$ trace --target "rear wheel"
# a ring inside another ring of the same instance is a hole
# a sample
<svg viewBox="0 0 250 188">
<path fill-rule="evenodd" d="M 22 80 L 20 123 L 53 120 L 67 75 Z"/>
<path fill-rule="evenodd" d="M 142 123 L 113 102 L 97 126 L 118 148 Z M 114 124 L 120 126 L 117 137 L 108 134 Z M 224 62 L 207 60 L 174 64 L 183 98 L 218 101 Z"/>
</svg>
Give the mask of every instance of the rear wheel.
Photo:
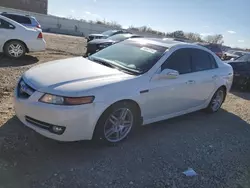
<svg viewBox="0 0 250 188">
<path fill-rule="evenodd" d="M 212 113 L 217 112 L 220 108 L 223 103 L 226 96 L 226 92 L 224 88 L 220 87 L 222 88 L 220 88 L 216 91 L 209 104 L 207 108 L 206 109 L 207 112 Z"/>
<path fill-rule="evenodd" d="M 4 52 L 8 57 L 17 59 L 18 58 L 22 57 L 26 52 L 26 50 L 25 46 L 22 42 L 18 41 L 9 41 L 11 42 L 6 43 L 4 47 Z"/>
<path fill-rule="evenodd" d="M 121 102 L 113 105 L 105 111 L 97 123 L 94 135 L 94 139 L 98 141 L 102 141 L 104 143 L 110 144 L 114 144 L 122 141 L 129 135 L 136 125 L 138 118 L 138 114 L 134 106 L 129 103 L 125 102 Z"/>
</svg>

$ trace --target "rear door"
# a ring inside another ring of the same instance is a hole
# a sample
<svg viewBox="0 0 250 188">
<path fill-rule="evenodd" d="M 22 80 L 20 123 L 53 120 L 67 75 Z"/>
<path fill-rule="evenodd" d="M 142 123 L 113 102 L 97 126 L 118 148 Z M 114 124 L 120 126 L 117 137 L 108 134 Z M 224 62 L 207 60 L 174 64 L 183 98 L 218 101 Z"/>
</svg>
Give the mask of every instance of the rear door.
<svg viewBox="0 0 250 188">
<path fill-rule="evenodd" d="M 15 33 L 15 26 L 8 22 L 0 18 L 0 52 L 4 51 L 3 50 L 3 49 L 5 42 L 9 40 L 13 34 L 14 31 Z"/>
<path fill-rule="evenodd" d="M 192 71 L 195 75 L 194 79 L 195 83 L 195 87 L 197 100 L 196 99 L 197 105 L 196 103 L 197 106 L 201 105 L 206 102 L 209 97 L 213 94 L 216 88 L 216 82 L 219 77 L 218 78 L 219 71 L 218 66 L 212 54 L 204 50 L 193 48 L 189 50 L 191 50 L 192 64 Z"/>
</svg>

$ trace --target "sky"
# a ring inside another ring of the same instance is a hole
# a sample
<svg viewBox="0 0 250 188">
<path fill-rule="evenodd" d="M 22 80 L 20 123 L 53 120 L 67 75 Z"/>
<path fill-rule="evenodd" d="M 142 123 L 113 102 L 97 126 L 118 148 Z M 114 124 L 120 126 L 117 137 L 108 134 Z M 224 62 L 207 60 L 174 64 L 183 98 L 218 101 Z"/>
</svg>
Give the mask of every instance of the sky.
<svg viewBox="0 0 250 188">
<path fill-rule="evenodd" d="M 73 17 L 78 19 L 95 20 L 100 20 L 115 21 L 122 25 L 125 28 L 132 25 L 137 27 L 145 25 L 157 30 L 164 32 L 172 32 L 176 30 L 182 30 L 185 32 L 193 32 L 201 34 L 203 36 L 215 34 L 223 34 L 225 45 L 229 45 L 233 47 L 250 48 L 250 0 L 66 0 L 49 0 L 48 10 L 49 14 L 67 17 Z"/>
</svg>

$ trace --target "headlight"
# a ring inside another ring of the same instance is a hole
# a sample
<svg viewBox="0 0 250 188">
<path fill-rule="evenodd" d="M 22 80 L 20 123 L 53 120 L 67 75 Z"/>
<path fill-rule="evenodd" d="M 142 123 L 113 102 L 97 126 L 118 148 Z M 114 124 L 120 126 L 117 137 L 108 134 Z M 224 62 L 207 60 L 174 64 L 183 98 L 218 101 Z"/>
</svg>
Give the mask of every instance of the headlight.
<svg viewBox="0 0 250 188">
<path fill-rule="evenodd" d="M 103 43 L 105 44 L 100 44 L 99 47 L 101 48 L 105 48 L 112 44 L 113 43 Z"/>
<path fill-rule="evenodd" d="M 95 97 L 94 96 L 78 97 L 65 97 L 59 96 L 48 94 L 44 94 L 39 100 L 39 102 L 47 103 L 51 104 L 60 105 L 75 105 L 88 104 L 93 102 Z"/>
</svg>

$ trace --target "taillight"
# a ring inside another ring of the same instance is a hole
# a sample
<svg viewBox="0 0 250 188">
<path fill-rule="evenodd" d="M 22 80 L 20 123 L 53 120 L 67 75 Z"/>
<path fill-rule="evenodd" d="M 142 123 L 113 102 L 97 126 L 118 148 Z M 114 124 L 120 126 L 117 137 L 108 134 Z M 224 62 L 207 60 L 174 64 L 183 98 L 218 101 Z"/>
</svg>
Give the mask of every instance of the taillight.
<svg viewBox="0 0 250 188">
<path fill-rule="evenodd" d="M 40 32 L 37 38 L 40 39 L 44 38 L 43 37 L 43 36 L 42 32 Z"/>
<path fill-rule="evenodd" d="M 35 27 L 40 28 L 41 28 L 41 25 L 39 24 Z"/>
</svg>

